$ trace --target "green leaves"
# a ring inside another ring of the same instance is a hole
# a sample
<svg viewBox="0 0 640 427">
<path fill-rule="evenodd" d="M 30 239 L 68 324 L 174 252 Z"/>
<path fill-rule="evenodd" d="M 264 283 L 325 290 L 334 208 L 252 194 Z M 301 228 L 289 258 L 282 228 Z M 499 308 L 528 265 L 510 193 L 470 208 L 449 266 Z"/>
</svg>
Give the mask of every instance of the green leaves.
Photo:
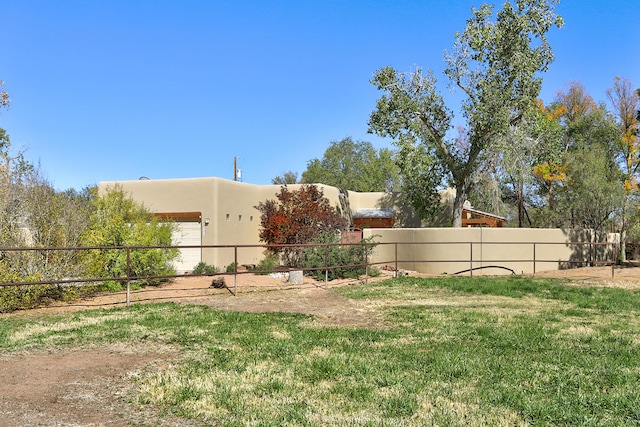
<svg viewBox="0 0 640 427">
<path fill-rule="evenodd" d="M 445 56 L 446 64 L 445 75 L 453 86 L 461 90 L 466 97 L 461 106 L 466 123 L 467 144 L 459 145 L 460 140 L 449 136 L 453 115 L 436 87 L 437 80 L 430 71 L 424 74 L 420 68 L 411 73 L 399 73 L 391 67 L 385 67 L 376 72 L 371 83 L 385 94 L 378 100 L 369 120 L 370 131 L 383 137 L 391 136 L 399 146 L 409 147 L 404 141 L 413 139 L 416 156 L 436 159 L 453 181 L 457 191 L 454 206 L 454 226 L 461 226 L 461 211 L 481 162 L 484 152 L 490 149 L 490 143 L 494 138 L 505 135 L 510 126 L 517 124 L 536 99 L 542 82 L 539 73 L 546 70 L 553 56 L 545 35 L 553 25 L 561 26 L 562 21 L 553 11 L 556 0 L 517 0 L 515 5 L 506 0 L 502 9 L 494 17 L 493 6 L 485 5 L 473 11 L 464 31 L 456 34 L 454 50 Z M 424 171 L 403 171 L 403 181 L 415 181 Z M 434 192 L 435 188 L 425 188 L 425 192 Z"/>
<path fill-rule="evenodd" d="M 349 136 L 340 141 L 332 141 L 321 159 L 315 158 L 308 162 L 307 169 L 302 175 L 304 183 L 320 183 L 333 186 L 337 188 L 361 192 L 382 192 L 394 188 L 399 180 L 399 171 L 393 161 L 393 151 L 386 149 L 376 150 L 370 142 L 364 141 L 353 141 Z"/>
<path fill-rule="evenodd" d="M 107 189 L 105 194 L 98 196 L 94 201 L 94 208 L 91 214 L 89 228 L 83 237 L 83 245 L 88 246 L 171 246 L 172 225 L 168 223 L 161 223 L 142 206 L 137 203 L 119 187 Z M 171 263 L 179 254 L 178 249 L 172 248 L 168 249 L 131 249 L 128 263 L 126 250 L 121 249 L 97 249 L 88 251 L 88 273 L 93 277 L 122 278 L 126 277 L 128 264 L 131 276 L 148 276 L 173 274 L 174 270 Z"/>
</svg>

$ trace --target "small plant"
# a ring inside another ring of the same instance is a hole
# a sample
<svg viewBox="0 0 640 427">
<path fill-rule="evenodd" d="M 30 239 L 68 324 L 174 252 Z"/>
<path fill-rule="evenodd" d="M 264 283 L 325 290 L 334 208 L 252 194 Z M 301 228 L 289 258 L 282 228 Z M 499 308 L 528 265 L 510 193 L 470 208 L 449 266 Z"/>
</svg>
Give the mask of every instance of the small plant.
<svg viewBox="0 0 640 427">
<path fill-rule="evenodd" d="M 326 245 L 315 246 L 305 249 L 305 262 L 304 267 L 310 269 L 306 274 L 320 280 L 324 280 L 325 276 L 325 267 L 329 267 L 326 271 L 326 278 L 330 280 L 344 278 L 357 278 L 367 272 L 366 264 L 375 246 L 371 238 L 361 240 L 361 244 L 353 245 L 346 244 L 342 245 L 338 244 L 339 240 L 337 235 L 333 233 L 328 233 L 321 236 L 317 243 Z M 374 271 L 375 269 L 371 269 L 370 273 Z"/>
<path fill-rule="evenodd" d="M 266 256 L 256 265 L 255 269 L 259 272 L 265 272 L 263 273 L 257 273 L 260 274 L 267 274 L 270 272 L 277 270 L 280 264 L 278 255 L 266 252 Z"/>
<path fill-rule="evenodd" d="M 193 269 L 192 274 L 199 275 L 211 275 L 215 274 L 219 272 L 218 268 L 212 265 L 210 265 L 204 262 L 201 262 L 196 265 L 197 266 Z"/>
<path fill-rule="evenodd" d="M 103 282 L 98 286 L 98 290 L 101 292 L 118 292 L 122 290 L 123 288 L 122 284 L 120 282 L 111 280 L 112 281 L 107 281 Z"/>
<path fill-rule="evenodd" d="M 235 272 L 237 269 L 237 263 L 235 262 L 233 262 L 227 266 L 226 267 L 226 272 L 228 273 Z"/>
</svg>

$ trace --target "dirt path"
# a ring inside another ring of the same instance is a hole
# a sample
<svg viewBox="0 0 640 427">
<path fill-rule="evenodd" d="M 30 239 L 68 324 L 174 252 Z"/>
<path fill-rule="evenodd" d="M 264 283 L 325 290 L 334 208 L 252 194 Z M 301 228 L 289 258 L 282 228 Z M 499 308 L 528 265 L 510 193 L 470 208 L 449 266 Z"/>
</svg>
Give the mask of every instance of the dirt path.
<svg viewBox="0 0 640 427">
<path fill-rule="evenodd" d="M 177 357 L 177 353 L 167 349 L 112 346 L 105 348 L 84 348 L 69 350 L 40 351 L 0 355 L 0 427 L 29 426 L 194 426 L 198 424 L 191 421 L 163 415 L 158 410 L 129 401 L 133 385 L 130 376 L 142 369 L 153 369 Z M 225 277 L 225 284 L 237 294 L 233 296 L 228 289 L 211 289 L 211 278 L 180 279 L 156 288 L 150 288 L 130 293 L 131 303 L 170 301 L 183 304 L 202 304 L 224 310 L 256 312 L 295 312 L 313 315 L 313 322 L 332 325 L 381 326 L 383 321 L 372 310 L 357 302 L 340 297 L 332 288 L 361 284 L 358 280 L 331 282 L 327 289 L 324 283 L 305 279 L 305 285 L 293 287 L 286 284 L 283 279 L 248 275 L 239 275 L 236 282 L 232 276 Z M 617 269 L 612 279 L 610 266 L 540 273 L 541 277 L 557 277 L 580 280 L 577 285 L 623 287 L 629 289 L 640 289 L 640 268 Z M 126 293 L 103 295 L 73 304 L 60 305 L 17 313 L 9 316 L 38 317 L 49 314 L 59 314 L 80 310 L 126 306 Z"/>
</svg>

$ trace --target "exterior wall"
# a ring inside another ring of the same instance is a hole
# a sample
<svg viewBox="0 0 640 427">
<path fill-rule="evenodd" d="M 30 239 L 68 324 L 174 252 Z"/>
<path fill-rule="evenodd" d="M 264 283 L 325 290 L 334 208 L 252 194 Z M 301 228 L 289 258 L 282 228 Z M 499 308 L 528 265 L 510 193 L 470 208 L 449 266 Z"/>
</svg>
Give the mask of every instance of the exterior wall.
<svg viewBox="0 0 640 427">
<path fill-rule="evenodd" d="M 510 269 L 519 274 L 534 274 L 534 265 L 532 260 L 536 259 L 535 272 L 568 268 L 578 266 L 577 262 L 588 262 L 594 254 L 597 261 L 611 260 L 611 247 L 600 246 L 592 247 L 581 245 L 567 245 L 568 242 L 617 241 L 617 235 L 607 235 L 597 238 L 591 230 L 531 229 L 501 228 L 422 228 L 418 229 L 364 229 L 363 238 L 375 236 L 375 241 L 383 243 L 406 242 L 411 244 L 397 244 L 398 268 L 430 274 L 454 274 L 472 268 L 476 269 L 473 274 L 488 275 L 511 274 L 508 270 L 501 268 L 486 268 L 490 266 L 498 266 Z M 375 249 L 372 261 L 395 267 L 396 245 L 380 245 Z M 421 260 L 430 262 L 415 262 Z"/>
<path fill-rule="evenodd" d="M 99 186 L 100 192 L 117 184 L 136 201 L 145 205 L 150 211 L 158 213 L 177 212 L 201 212 L 202 245 L 259 245 L 260 213 L 255 207 L 259 202 L 274 199 L 280 191 L 280 185 L 258 185 L 211 177 L 200 178 L 101 182 Z M 348 203 L 352 211 L 362 208 L 380 208 L 384 202 L 385 193 L 366 193 L 348 192 Z M 206 248 L 202 249 L 202 261 L 222 269 L 233 262 L 236 256 L 233 248 Z M 265 257 L 263 248 L 247 248 L 239 247 L 237 255 L 238 264 L 257 264 Z M 324 196 L 328 198 L 331 204 L 344 210 L 339 197 L 340 192 L 337 188 L 321 184 L 316 184 L 323 188 Z M 300 189 L 300 185 L 287 185 L 292 190 Z"/>
<path fill-rule="evenodd" d="M 566 246 L 565 242 L 592 241 L 591 231 L 548 229 L 482 228 L 390 228 L 386 229 L 365 229 L 362 237 L 376 236 L 375 240 L 381 242 L 409 242 L 414 244 L 398 245 L 399 268 L 433 274 L 454 273 L 471 268 L 498 265 L 509 268 L 518 273 L 533 273 L 534 241 L 535 245 L 536 271 L 551 270 L 568 267 L 567 261 L 588 260 L 590 255 L 587 247 Z M 99 183 L 101 192 L 109 186 L 119 185 L 137 201 L 155 213 L 201 212 L 202 245 L 206 246 L 233 245 L 259 245 L 260 212 L 254 208 L 259 202 L 275 198 L 280 191 L 280 185 L 257 185 L 216 178 L 191 178 L 184 179 L 120 181 Z M 348 206 L 352 212 L 364 208 L 397 208 L 397 227 L 415 224 L 413 210 L 402 206 L 396 194 L 348 192 Z M 202 249 L 202 261 L 222 269 L 235 260 L 234 248 L 206 248 Z M 264 257 L 264 250 L 259 247 L 238 247 L 237 258 L 239 264 L 258 264 Z M 376 248 L 373 261 L 395 265 L 395 246 L 381 245 Z M 337 188 L 319 184 L 331 204 L 344 210 L 344 203 Z M 473 274 L 510 274 L 507 270 L 492 268 L 479 270 Z M 473 262 L 469 262 L 472 247 L 468 242 L 473 242 Z M 599 258 L 610 257 L 610 253 L 600 253 Z M 288 185 L 293 191 L 301 185 Z M 426 260 L 438 262 L 414 262 L 417 260 Z M 499 246 L 496 242 L 511 242 Z"/>
</svg>

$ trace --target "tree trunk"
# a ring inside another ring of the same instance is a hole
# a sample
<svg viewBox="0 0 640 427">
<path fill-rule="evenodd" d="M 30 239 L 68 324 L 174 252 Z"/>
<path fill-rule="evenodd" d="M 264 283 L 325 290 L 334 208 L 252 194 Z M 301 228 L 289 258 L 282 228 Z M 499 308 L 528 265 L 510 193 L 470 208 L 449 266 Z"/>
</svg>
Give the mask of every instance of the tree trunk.
<svg viewBox="0 0 640 427">
<path fill-rule="evenodd" d="M 462 227 L 462 211 L 464 204 L 467 199 L 468 190 L 468 186 L 463 184 L 464 185 L 456 186 L 456 196 L 454 200 L 453 206 L 452 219 L 452 227 L 457 228 Z"/>
<path fill-rule="evenodd" d="M 518 227 L 521 228 L 525 226 L 525 215 L 524 200 L 524 196 L 523 191 L 524 193 L 523 183 L 519 182 L 517 186 L 516 195 L 517 199 L 518 215 Z"/>
</svg>

